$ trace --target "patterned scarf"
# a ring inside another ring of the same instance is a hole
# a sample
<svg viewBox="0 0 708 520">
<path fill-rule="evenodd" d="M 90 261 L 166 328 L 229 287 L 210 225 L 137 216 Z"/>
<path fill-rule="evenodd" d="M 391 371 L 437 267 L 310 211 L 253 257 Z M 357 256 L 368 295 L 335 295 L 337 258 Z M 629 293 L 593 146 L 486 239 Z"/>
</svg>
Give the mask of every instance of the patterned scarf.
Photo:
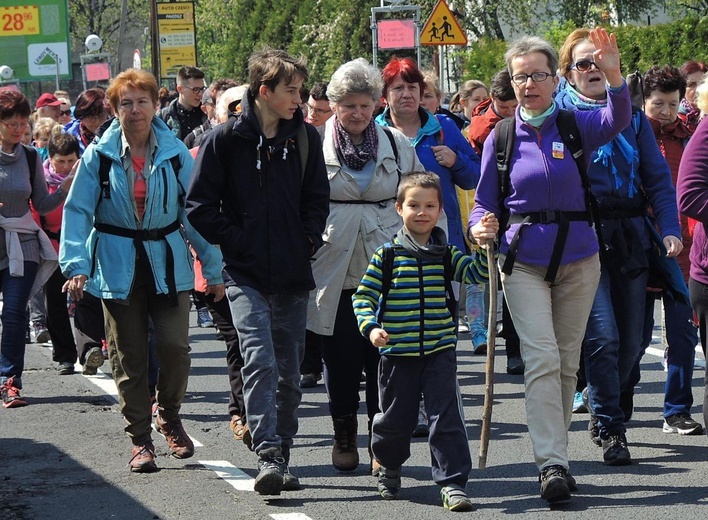
<svg viewBox="0 0 708 520">
<path fill-rule="evenodd" d="M 348 167 L 356 171 L 362 170 L 366 163 L 370 160 L 376 160 L 377 156 L 378 140 L 374 119 L 370 120 L 369 124 L 364 132 L 364 141 L 359 145 L 354 144 L 349 133 L 344 130 L 339 120 L 335 117 L 334 126 L 334 139 L 335 149 L 338 155 Z"/>
<path fill-rule="evenodd" d="M 44 168 L 45 178 L 48 185 L 55 188 L 61 184 L 68 175 L 68 174 L 61 175 L 56 172 L 49 159 L 47 159 L 44 164 Z"/>
<path fill-rule="evenodd" d="M 93 140 L 95 136 L 92 132 L 87 129 L 83 122 L 80 122 L 79 132 L 79 136 L 84 147 L 84 148 L 88 146 Z"/>
<path fill-rule="evenodd" d="M 630 199 L 638 192 L 634 182 L 636 175 L 636 167 L 639 161 L 639 156 L 638 149 L 632 146 L 620 132 L 611 142 L 602 146 L 597 149 L 597 156 L 593 162 L 602 164 L 611 171 L 615 182 L 615 189 L 619 189 L 625 182 L 617 175 L 617 169 L 612 158 L 618 150 L 630 166 L 628 194 Z M 580 110 L 595 110 L 603 108 L 607 105 L 607 99 L 595 100 L 584 96 L 579 92 L 570 84 L 566 84 L 565 91 L 569 97 L 573 105 Z"/>
</svg>

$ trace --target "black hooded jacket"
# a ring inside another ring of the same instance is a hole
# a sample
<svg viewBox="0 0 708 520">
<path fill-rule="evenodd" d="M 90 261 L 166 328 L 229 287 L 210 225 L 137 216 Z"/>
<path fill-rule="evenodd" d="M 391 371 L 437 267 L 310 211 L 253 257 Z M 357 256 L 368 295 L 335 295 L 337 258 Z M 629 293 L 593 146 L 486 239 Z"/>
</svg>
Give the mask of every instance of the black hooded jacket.
<svg viewBox="0 0 708 520">
<path fill-rule="evenodd" d="M 329 183 L 324 163 L 320 138 L 316 129 L 305 122 L 299 110 L 291 120 L 280 119 L 276 137 L 266 140 L 256 116 L 252 96 L 248 91 L 242 102 L 242 112 L 208 133 L 201 144 L 187 193 L 186 208 L 189 221 L 206 240 L 221 247 L 226 271 L 235 284 L 248 286 L 267 294 L 272 294 L 311 289 L 315 287 L 309 259 L 322 244 L 322 236 L 329 211 Z M 304 175 L 301 171 L 301 162 L 296 141 L 297 130 L 304 123 L 308 140 L 308 155 Z"/>
</svg>

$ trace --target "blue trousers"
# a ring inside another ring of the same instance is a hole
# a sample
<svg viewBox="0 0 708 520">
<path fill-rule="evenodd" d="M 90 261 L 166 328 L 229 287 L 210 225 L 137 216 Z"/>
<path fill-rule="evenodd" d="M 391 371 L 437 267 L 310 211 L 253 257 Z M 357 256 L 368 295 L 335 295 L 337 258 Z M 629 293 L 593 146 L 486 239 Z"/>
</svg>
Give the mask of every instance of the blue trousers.
<svg viewBox="0 0 708 520">
<path fill-rule="evenodd" d="M 25 345 L 25 339 L 27 323 L 26 310 L 31 290 L 38 268 L 38 263 L 24 261 L 24 275 L 20 277 L 11 276 L 9 268 L 1 269 L 0 274 L 0 291 L 3 295 L 2 322 L 2 335 L 0 343 L 0 384 L 5 383 L 8 378 L 14 377 L 14 386 L 20 389 L 22 388 L 22 374 L 24 367 Z"/>
<path fill-rule="evenodd" d="M 583 351 L 588 392 L 592 413 L 598 418 L 601 439 L 607 439 L 610 435 L 623 434 L 626 430 L 624 423 L 624 414 L 619 405 L 620 392 L 632 388 L 630 380 L 631 372 L 641 353 L 648 272 L 644 272 L 632 279 L 621 272 L 618 263 L 602 262 L 600 281 L 588 322 L 583 347 Z"/>
<path fill-rule="evenodd" d="M 704 357 L 706 354 L 706 346 L 708 339 L 707 329 L 708 325 L 708 286 L 691 278 L 689 280 L 689 289 L 691 304 L 699 320 L 699 331 Z M 705 375 L 705 385 L 703 406 L 704 424 L 708 424 L 708 365 L 707 363 Z"/>
<path fill-rule="evenodd" d="M 692 383 L 695 348 L 698 342 L 698 335 L 697 330 L 693 323 L 693 310 L 688 303 L 680 302 L 669 296 L 663 296 L 663 302 L 667 341 L 669 347 L 667 364 L 668 370 L 665 388 L 663 415 L 667 417 L 680 413 L 690 414 L 690 410 L 693 403 Z M 651 342 L 654 325 L 654 305 L 655 299 L 651 294 L 647 296 L 642 347 L 643 353 Z M 640 381 L 640 357 L 633 368 L 629 384 L 630 388 L 634 388 Z"/>
<path fill-rule="evenodd" d="M 252 447 L 257 454 L 268 448 L 289 448 L 298 429 L 297 410 L 300 404 L 302 395 L 299 385 L 300 373 L 299 369 L 304 353 L 307 307 L 309 295 L 307 291 L 278 294 L 264 294 L 249 286 L 231 286 L 226 289 L 234 325 L 237 331 L 241 353 L 245 364 L 242 369 L 244 401 L 253 442 Z"/>
</svg>

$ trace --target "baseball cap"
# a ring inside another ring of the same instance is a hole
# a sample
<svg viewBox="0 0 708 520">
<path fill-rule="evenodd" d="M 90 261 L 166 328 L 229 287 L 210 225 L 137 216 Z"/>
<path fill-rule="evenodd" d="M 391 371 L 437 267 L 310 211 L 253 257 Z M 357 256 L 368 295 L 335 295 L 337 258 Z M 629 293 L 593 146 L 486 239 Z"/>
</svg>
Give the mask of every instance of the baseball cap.
<svg viewBox="0 0 708 520">
<path fill-rule="evenodd" d="M 211 93 L 211 91 L 208 87 L 204 92 L 201 99 L 201 104 L 205 104 L 209 103 L 213 105 L 214 103 Z"/>
<path fill-rule="evenodd" d="M 43 93 L 38 99 L 36 103 L 35 108 L 41 108 L 47 106 L 59 106 L 63 103 L 50 93 Z"/>
</svg>

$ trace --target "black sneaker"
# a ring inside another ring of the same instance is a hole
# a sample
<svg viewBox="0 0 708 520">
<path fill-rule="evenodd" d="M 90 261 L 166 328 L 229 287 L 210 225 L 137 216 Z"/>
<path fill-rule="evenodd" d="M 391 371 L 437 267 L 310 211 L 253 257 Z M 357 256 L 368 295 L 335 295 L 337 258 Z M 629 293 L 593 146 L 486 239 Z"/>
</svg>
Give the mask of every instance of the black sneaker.
<svg viewBox="0 0 708 520">
<path fill-rule="evenodd" d="M 627 442 L 625 434 L 614 434 L 602 442 L 603 454 L 604 461 L 606 465 L 614 466 L 627 465 L 632 464 L 630 453 L 627 447 Z"/>
<path fill-rule="evenodd" d="M 596 445 L 602 447 L 602 441 L 600 437 L 598 420 L 595 416 L 591 414 L 588 426 L 588 432 L 592 442 Z"/>
<path fill-rule="evenodd" d="M 512 375 L 523 375 L 525 370 L 525 364 L 520 356 L 512 356 L 507 359 L 507 363 L 506 370 L 507 374 Z"/>
<path fill-rule="evenodd" d="M 567 471 L 562 465 L 552 465 L 544 468 L 540 471 L 539 479 L 541 494 L 541 498 L 550 503 L 554 503 L 571 499 L 570 488 L 567 479 Z"/>
<path fill-rule="evenodd" d="M 382 466 L 379 466 L 377 489 L 382 498 L 386 500 L 392 500 L 397 499 L 400 492 L 401 484 L 401 469 L 389 469 Z"/>
<path fill-rule="evenodd" d="M 259 456 L 258 467 L 259 471 L 254 484 L 254 491 L 261 495 L 280 495 L 284 485 L 284 474 L 283 467 L 286 466 L 285 461 L 279 448 L 268 448 L 260 451 Z"/>
<path fill-rule="evenodd" d="M 704 432 L 701 424 L 693 420 L 689 414 L 683 413 L 679 413 L 666 418 L 665 418 L 663 426 L 663 433 L 677 433 L 681 435 L 698 435 Z"/>
<path fill-rule="evenodd" d="M 283 474 L 283 491 L 293 491 L 301 489 L 301 485 L 299 480 L 296 476 L 291 473 L 289 468 L 290 458 L 290 447 L 283 445 L 281 448 L 281 452 L 283 456 L 284 463 L 281 467 Z"/>
</svg>

